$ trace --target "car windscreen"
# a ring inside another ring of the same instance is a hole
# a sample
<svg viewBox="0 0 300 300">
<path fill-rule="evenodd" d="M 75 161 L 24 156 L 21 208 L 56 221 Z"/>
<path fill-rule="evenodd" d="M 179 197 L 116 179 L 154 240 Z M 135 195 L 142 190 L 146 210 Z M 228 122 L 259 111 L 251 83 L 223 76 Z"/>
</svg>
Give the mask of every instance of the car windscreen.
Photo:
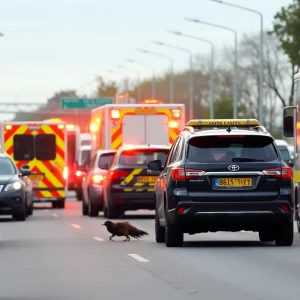
<svg viewBox="0 0 300 300">
<path fill-rule="evenodd" d="M 91 150 L 83 150 L 81 153 L 81 161 L 82 165 L 87 164 L 90 162 Z"/>
<path fill-rule="evenodd" d="M 129 150 L 125 150 L 121 153 L 119 161 L 120 166 L 121 165 L 136 166 L 147 167 L 149 161 L 156 160 L 161 160 L 162 165 L 164 165 L 169 152 L 169 150 L 165 149 L 133 149 Z"/>
<path fill-rule="evenodd" d="M 109 169 L 111 165 L 114 157 L 115 153 L 103 153 L 105 154 L 101 154 L 98 160 L 98 164 L 97 164 L 100 169 L 102 165 L 107 164 L 108 164 Z"/>
<path fill-rule="evenodd" d="M 201 163 L 228 162 L 269 162 L 278 159 L 278 156 L 272 138 L 261 136 L 244 136 L 209 136 L 195 137 L 189 140 L 187 153 L 187 157 L 189 160 Z"/>
<path fill-rule="evenodd" d="M 285 161 L 287 161 L 291 159 L 291 155 L 287 147 L 280 146 L 278 147 L 281 153 L 282 159 Z"/>
<path fill-rule="evenodd" d="M 11 175 L 16 174 L 16 170 L 12 162 L 9 158 L 0 158 L 0 174 L 3 175 Z"/>
<path fill-rule="evenodd" d="M 82 141 L 81 142 L 81 146 L 90 146 L 91 145 L 91 141 L 89 140 L 84 140 Z"/>
</svg>

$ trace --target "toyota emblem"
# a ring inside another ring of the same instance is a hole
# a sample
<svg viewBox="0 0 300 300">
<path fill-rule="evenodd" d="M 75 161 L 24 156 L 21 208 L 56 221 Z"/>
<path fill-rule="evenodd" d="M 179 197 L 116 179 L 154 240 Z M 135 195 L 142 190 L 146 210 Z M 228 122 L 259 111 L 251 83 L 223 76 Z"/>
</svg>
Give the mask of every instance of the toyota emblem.
<svg viewBox="0 0 300 300">
<path fill-rule="evenodd" d="M 237 165 L 230 165 L 228 168 L 229 170 L 235 172 L 233 171 L 238 171 L 240 167 Z"/>
</svg>

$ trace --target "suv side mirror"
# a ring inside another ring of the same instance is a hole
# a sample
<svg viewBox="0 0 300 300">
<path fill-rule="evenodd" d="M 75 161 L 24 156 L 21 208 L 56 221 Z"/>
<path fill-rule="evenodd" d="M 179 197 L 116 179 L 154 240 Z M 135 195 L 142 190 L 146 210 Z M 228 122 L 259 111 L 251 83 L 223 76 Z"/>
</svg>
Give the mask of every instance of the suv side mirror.
<svg viewBox="0 0 300 300">
<path fill-rule="evenodd" d="M 98 167 L 100 167 L 100 169 L 108 170 L 109 169 L 109 165 L 106 163 L 104 164 L 102 164 Z"/>
<path fill-rule="evenodd" d="M 291 168 L 294 167 L 294 162 L 295 164 L 294 158 L 291 158 L 289 161 L 289 165 Z"/>
<path fill-rule="evenodd" d="M 297 108 L 296 106 L 288 106 L 283 109 L 283 133 L 285 137 L 294 137 L 294 109 L 298 109 Z"/>
<path fill-rule="evenodd" d="M 22 177 L 23 176 L 29 176 L 31 173 L 29 165 L 22 165 L 21 169 L 20 169 Z"/>
<path fill-rule="evenodd" d="M 154 161 L 150 161 L 148 164 L 148 169 L 154 171 L 162 171 L 163 169 L 162 165 L 161 164 L 161 160 L 152 160 Z"/>
</svg>

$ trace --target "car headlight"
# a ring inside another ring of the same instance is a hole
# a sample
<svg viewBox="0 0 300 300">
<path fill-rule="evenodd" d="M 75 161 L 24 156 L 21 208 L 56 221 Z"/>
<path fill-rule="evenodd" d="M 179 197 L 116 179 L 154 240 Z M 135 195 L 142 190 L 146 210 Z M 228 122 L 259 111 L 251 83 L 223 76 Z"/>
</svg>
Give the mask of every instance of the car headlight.
<svg viewBox="0 0 300 300">
<path fill-rule="evenodd" d="M 13 191 L 20 190 L 22 186 L 22 184 L 21 183 L 17 181 L 18 182 L 14 182 L 9 184 L 5 187 L 5 191 Z"/>
</svg>

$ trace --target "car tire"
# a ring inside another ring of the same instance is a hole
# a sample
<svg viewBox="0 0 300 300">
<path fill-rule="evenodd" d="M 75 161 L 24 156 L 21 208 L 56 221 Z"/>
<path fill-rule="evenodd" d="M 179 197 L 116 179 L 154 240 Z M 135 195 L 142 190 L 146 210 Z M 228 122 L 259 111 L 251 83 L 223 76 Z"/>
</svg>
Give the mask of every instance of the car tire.
<svg viewBox="0 0 300 300">
<path fill-rule="evenodd" d="M 293 244 L 294 234 L 294 226 L 293 221 L 291 222 L 287 222 L 282 224 L 281 227 L 279 227 L 276 233 L 275 242 L 277 246 L 290 246 Z"/>
<path fill-rule="evenodd" d="M 64 199 L 57 200 L 57 208 L 62 209 L 66 208 L 65 207 L 65 199 L 63 198 Z"/>
<path fill-rule="evenodd" d="M 265 231 L 261 230 L 263 231 L 259 231 L 259 238 L 261 242 L 273 242 L 275 239 L 275 235 L 271 232 Z"/>
<path fill-rule="evenodd" d="M 166 217 L 165 235 L 165 239 L 166 247 L 182 247 L 184 236 L 183 232 L 180 230 L 179 226 L 174 224 L 170 224 Z"/>
<path fill-rule="evenodd" d="M 89 209 L 88 204 L 87 206 L 84 200 L 82 202 L 82 214 L 83 216 L 87 216 L 89 213 Z"/>
<path fill-rule="evenodd" d="M 89 217 L 98 217 L 99 215 L 99 210 L 97 205 L 91 203 L 91 202 L 89 199 L 88 212 Z"/>
<path fill-rule="evenodd" d="M 104 215 L 103 213 L 105 219 L 106 217 L 107 219 L 107 208 L 105 204 L 104 205 Z"/>
<path fill-rule="evenodd" d="M 33 215 L 33 204 L 32 202 L 27 211 L 27 215 L 29 216 Z"/>
<path fill-rule="evenodd" d="M 159 243 L 165 243 L 165 228 L 161 226 L 160 225 L 159 221 L 157 216 L 155 216 L 155 232 L 156 242 Z"/>
<path fill-rule="evenodd" d="M 25 221 L 27 217 L 27 210 L 26 205 L 24 202 L 23 204 L 20 208 L 19 211 L 18 211 L 13 214 L 13 218 L 17 221 Z"/>
<path fill-rule="evenodd" d="M 83 199 L 83 192 L 81 190 L 77 190 L 76 193 L 77 202 L 78 201 L 82 201 Z"/>
</svg>

